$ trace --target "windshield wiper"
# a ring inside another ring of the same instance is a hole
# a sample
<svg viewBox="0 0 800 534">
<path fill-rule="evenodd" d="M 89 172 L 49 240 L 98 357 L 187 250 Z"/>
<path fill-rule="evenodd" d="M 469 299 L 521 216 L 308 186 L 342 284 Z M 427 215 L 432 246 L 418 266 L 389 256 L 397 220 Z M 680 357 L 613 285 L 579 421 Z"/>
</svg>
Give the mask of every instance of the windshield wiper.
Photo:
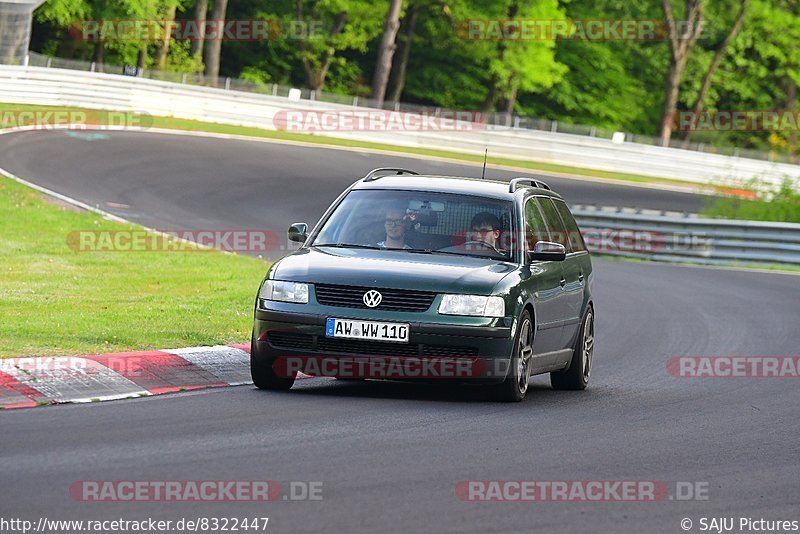
<svg viewBox="0 0 800 534">
<path fill-rule="evenodd" d="M 310 246 L 315 247 L 320 247 L 343 248 L 352 248 L 365 249 L 380 250 L 383 248 L 373 245 L 352 244 L 344 243 L 327 243 L 325 244 L 314 244 Z"/>
<path fill-rule="evenodd" d="M 401 249 L 406 252 L 427 254 L 453 255 L 477 258 L 484 258 L 504 261 L 508 261 L 508 259 L 501 255 L 501 256 L 486 254 L 472 254 L 459 252 L 428 249 Z"/>
</svg>

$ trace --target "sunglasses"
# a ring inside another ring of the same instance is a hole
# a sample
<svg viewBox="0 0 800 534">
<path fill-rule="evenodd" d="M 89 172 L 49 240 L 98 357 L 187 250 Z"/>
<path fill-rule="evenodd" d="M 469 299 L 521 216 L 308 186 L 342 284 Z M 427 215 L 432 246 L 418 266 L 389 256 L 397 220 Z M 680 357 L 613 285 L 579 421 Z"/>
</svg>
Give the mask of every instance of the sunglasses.
<svg viewBox="0 0 800 534">
<path fill-rule="evenodd" d="M 405 222 L 405 219 L 401 218 L 402 219 L 386 219 L 385 221 L 385 225 L 392 227 L 397 226 L 403 226 Z"/>
</svg>

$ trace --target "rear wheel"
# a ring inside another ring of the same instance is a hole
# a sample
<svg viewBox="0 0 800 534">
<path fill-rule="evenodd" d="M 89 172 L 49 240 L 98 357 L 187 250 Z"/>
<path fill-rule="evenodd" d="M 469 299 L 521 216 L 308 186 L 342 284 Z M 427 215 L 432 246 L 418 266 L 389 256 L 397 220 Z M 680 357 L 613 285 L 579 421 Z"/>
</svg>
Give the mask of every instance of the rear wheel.
<svg viewBox="0 0 800 534">
<path fill-rule="evenodd" d="M 495 387 L 498 400 L 510 402 L 519 402 L 524 398 L 528 388 L 533 351 L 533 325 L 530 313 L 526 310 L 520 318 L 510 362 L 510 369 L 504 382 Z"/>
<path fill-rule="evenodd" d="M 250 367 L 252 380 L 255 386 L 260 389 L 269 390 L 289 390 L 295 381 L 296 373 L 292 373 L 291 377 L 283 377 L 276 374 L 270 361 L 260 357 L 259 356 L 258 350 L 254 332 L 251 338 Z"/>
<path fill-rule="evenodd" d="M 559 390 L 583 390 L 587 386 L 591 373 L 593 359 L 594 331 L 593 308 L 588 306 L 579 334 L 576 339 L 572 360 L 567 370 L 550 373 L 552 388 Z"/>
</svg>

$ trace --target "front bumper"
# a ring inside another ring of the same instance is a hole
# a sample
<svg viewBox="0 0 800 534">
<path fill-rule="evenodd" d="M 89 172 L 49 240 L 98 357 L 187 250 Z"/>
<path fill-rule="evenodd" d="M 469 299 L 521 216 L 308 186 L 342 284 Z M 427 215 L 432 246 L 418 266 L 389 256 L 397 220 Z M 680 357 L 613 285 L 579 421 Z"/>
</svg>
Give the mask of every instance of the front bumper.
<svg viewBox="0 0 800 534">
<path fill-rule="evenodd" d="M 352 378 L 368 378 L 497 382 L 505 379 L 513 343 L 512 322 L 510 318 L 493 319 L 446 317 L 450 322 L 433 323 L 393 316 L 374 315 L 359 309 L 339 308 L 332 312 L 312 313 L 284 310 L 269 310 L 258 308 L 255 313 L 253 357 L 265 364 L 271 364 L 278 374 L 292 375 L 296 370 L 315 376 L 332 376 Z M 325 324 L 329 317 L 374 321 L 405 322 L 410 327 L 408 344 L 325 337 Z M 469 324 L 470 320 L 474 323 L 479 321 L 487 324 Z"/>
</svg>

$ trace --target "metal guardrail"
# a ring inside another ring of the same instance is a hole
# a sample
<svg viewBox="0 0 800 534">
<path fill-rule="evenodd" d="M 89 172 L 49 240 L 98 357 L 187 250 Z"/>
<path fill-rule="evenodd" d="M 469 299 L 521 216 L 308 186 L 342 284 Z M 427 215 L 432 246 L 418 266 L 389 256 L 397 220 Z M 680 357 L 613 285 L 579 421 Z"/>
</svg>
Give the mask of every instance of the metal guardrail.
<svg viewBox="0 0 800 534">
<path fill-rule="evenodd" d="M 579 205 L 574 205 L 572 209 L 590 250 L 605 254 L 664 261 L 677 261 L 707 264 L 729 264 L 733 263 L 781 265 L 800 265 L 800 224 L 699 218 L 695 215 L 672 212 L 660 212 Z"/>
<path fill-rule="evenodd" d="M 272 83 L 256 82 L 228 77 L 208 77 L 201 73 L 166 71 L 147 68 L 139 70 L 138 76 L 150 79 L 201 86 L 286 97 L 293 87 Z M 502 112 L 480 114 L 489 124 L 523 129 L 601 138 L 611 140 L 615 134 L 622 133 L 612 129 L 525 116 Z M 375 100 L 364 97 L 304 89 L 300 89 L 301 99 L 366 108 L 376 108 L 405 113 L 424 113 L 436 115 L 443 110 L 437 106 L 385 101 L 381 105 Z M 686 145 L 682 139 L 672 139 L 668 145 L 673 148 L 783 163 L 793 163 L 790 155 L 774 151 L 766 151 L 729 146 L 718 146 L 693 141 Z M 25 65 L 52 68 L 118 74 L 123 73 L 123 66 L 49 56 L 29 51 Z M 633 143 L 657 146 L 663 146 L 659 138 L 640 134 L 624 133 L 625 140 Z"/>
<path fill-rule="evenodd" d="M 413 130 L 346 130 L 324 131 L 322 135 L 398 146 L 442 150 L 482 156 L 487 148 L 492 156 L 524 161 L 533 161 L 622 173 L 667 178 L 688 182 L 736 187 L 755 176 L 767 185 L 775 185 L 787 177 L 800 183 L 800 165 L 787 164 L 630 143 L 619 143 L 594 137 L 494 126 L 476 125 L 472 128 L 445 131 Z M 68 106 L 149 113 L 155 115 L 277 130 L 280 124 L 276 114 L 293 110 L 339 113 L 367 112 L 371 110 L 346 105 L 191 85 L 94 72 L 0 65 L 0 100 L 10 103 Z"/>
</svg>

